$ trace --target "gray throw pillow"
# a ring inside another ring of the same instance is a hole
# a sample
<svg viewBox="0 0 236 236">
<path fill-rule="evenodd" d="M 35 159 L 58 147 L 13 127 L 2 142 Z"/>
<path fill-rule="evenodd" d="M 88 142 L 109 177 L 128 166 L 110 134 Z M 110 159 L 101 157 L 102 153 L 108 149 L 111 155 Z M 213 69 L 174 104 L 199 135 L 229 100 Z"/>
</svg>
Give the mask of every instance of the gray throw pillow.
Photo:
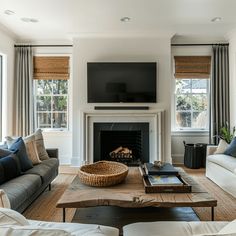
<svg viewBox="0 0 236 236">
<path fill-rule="evenodd" d="M 224 153 L 225 155 L 229 155 L 235 157 L 236 157 L 236 137 L 234 137 L 234 138 L 226 149 Z"/>
<path fill-rule="evenodd" d="M 35 137 L 35 140 L 38 153 L 39 159 L 41 160 L 45 160 L 49 159 L 49 157 L 44 145 L 44 142 L 42 133 L 41 129 L 39 129 L 34 133 Z"/>
</svg>

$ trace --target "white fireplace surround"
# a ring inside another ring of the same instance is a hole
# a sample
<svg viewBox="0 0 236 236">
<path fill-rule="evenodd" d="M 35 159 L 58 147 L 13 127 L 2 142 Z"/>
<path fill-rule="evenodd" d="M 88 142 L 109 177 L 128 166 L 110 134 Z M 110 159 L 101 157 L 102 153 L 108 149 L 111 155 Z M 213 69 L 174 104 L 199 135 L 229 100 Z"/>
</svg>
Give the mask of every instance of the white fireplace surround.
<svg viewBox="0 0 236 236">
<path fill-rule="evenodd" d="M 80 154 L 81 160 L 81 164 L 89 163 L 93 163 L 94 141 L 93 135 L 94 129 L 94 123 L 107 123 L 105 122 L 113 123 L 122 123 L 120 122 L 133 123 L 144 122 L 149 123 L 149 152 L 150 162 L 153 162 L 155 160 L 159 160 L 164 161 L 164 141 L 163 143 L 164 137 L 163 133 L 164 121 L 163 117 L 164 115 L 164 110 L 151 110 L 145 111 L 135 110 L 129 111 L 131 110 L 92 110 L 90 111 L 81 111 L 81 122 L 82 132 L 80 138 L 80 148 L 81 152 Z"/>
</svg>

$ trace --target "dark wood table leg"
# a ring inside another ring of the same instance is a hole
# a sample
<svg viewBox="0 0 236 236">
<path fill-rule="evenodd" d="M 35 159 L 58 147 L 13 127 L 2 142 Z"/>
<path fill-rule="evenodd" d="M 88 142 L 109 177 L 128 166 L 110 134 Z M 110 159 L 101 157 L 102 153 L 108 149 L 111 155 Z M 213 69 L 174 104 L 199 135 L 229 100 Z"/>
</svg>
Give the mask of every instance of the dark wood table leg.
<svg viewBox="0 0 236 236">
<path fill-rule="evenodd" d="M 66 210 L 67 209 L 63 208 L 63 222 L 65 222 L 66 218 Z"/>
<path fill-rule="evenodd" d="M 211 220 L 214 221 L 214 207 L 211 207 Z"/>
</svg>

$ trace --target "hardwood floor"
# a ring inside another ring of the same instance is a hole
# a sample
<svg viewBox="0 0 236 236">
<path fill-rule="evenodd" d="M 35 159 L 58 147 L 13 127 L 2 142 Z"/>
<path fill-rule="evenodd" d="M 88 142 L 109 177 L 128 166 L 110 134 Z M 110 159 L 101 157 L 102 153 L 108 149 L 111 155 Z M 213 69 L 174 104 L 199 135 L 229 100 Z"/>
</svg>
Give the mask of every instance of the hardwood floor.
<svg viewBox="0 0 236 236">
<path fill-rule="evenodd" d="M 46 190 L 24 213 L 24 216 L 29 219 L 51 221 L 62 221 L 62 210 L 55 207 L 58 200 L 65 190 L 70 183 L 72 182 L 76 175 L 76 168 L 65 167 L 61 167 L 59 176 L 53 181 L 51 191 Z M 215 220 L 226 221 L 236 219 L 236 199 L 224 191 L 211 181 L 205 177 L 205 169 L 189 169 L 184 167 L 185 171 L 188 173 L 205 188 L 206 188 L 209 193 L 217 199 L 218 205 L 215 209 Z M 206 208 L 194 208 L 195 211 L 200 219 L 209 221 L 210 209 Z M 66 221 L 71 222 L 74 215 L 76 209 L 67 209 L 66 216 Z"/>
</svg>

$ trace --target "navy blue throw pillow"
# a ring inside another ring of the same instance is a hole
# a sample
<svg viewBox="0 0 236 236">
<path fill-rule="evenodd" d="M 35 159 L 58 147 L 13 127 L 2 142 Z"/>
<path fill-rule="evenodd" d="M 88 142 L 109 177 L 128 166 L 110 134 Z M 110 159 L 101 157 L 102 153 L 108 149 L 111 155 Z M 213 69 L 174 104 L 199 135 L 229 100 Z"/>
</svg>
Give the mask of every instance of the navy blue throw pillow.
<svg viewBox="0 0 236 236">
<path fill-rule="evenodd" d="M 229 145 L 225 151 L 224 154 L 229 155 L 235 157 L 236 157 L 236 137 L 234 137 L 234 138 Z"/>
<path fill-rule="evenodd" d="M 0 148 L 0 158 L 5 157 L 11 154 L 12 152 L 13 154 L 13 152 L 7 149 L 4 149 Z"/>
<path fill-rule="evenodd" d="M 1 184 L 16 177 L 20 175 L 20 170 L 18 165 L 17 160 L 15 157 L 15 154 L 11 154 L 8 156 L 4 157 L 0 159 L 0 168 L 1 172 L 0 177 L 0 184 Z"/>
<path fill-rule="evenodd" d="M 29 159 L 27 154 L 25 145 L 23 140 L 22 137 L 19 137 L 10 147 L 9 149 L 14 152 L 16 152 L 17 157 L 18 156 L 21 168 L 21 171 L 24 172 L 33 167 L 31 160 Z"/>
</svg>

